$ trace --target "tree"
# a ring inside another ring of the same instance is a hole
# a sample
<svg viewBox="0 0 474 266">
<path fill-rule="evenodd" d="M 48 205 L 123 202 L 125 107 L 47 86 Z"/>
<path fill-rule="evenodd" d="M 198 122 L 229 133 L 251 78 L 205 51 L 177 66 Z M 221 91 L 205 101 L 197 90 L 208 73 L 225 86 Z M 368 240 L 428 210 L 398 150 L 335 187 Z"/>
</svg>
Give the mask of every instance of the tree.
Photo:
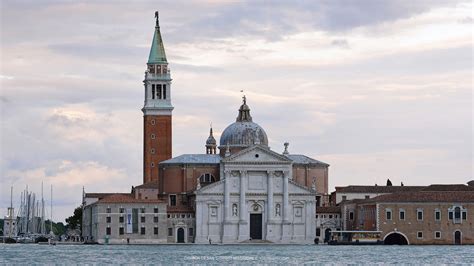
<svg viewBox="0 0 474 266">
<path fill-rule="evenodd" d="M 392 181 L 391 183 L 390 179 L 387 179 L 386 186 L 392 186 Z"/>
<path fill-rule="evenodd" d="M 73 215 L 65 219 L 67 225 L 66 225 L 68 229 L 81 229 L 82 217 L 82 206 L 78 206 L 80 207 L 75 208 Z"/>
</svg>

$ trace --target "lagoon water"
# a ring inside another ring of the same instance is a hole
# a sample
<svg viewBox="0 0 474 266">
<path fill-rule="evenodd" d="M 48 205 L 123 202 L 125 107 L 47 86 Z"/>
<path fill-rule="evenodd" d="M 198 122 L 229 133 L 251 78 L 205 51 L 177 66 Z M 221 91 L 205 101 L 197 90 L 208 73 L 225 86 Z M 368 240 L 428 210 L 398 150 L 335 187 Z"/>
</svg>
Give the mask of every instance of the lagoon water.
<svg viewBox="0 0 474 266">
<path fill-rule="evenodd" d="M 72 263 L 87 264 L 179 264 L 315 264 L 327 263 L 348 264 L 362 264 L 369 263 L 382 264 L 386 263 L 459 264 L 474 264 L 474 246 L 338 246 L 316 245 L 127 245 L 58 245 L 54 246 L 31 244 L 0 244 L 0 264 L 68 264 Z"/>
</svg>

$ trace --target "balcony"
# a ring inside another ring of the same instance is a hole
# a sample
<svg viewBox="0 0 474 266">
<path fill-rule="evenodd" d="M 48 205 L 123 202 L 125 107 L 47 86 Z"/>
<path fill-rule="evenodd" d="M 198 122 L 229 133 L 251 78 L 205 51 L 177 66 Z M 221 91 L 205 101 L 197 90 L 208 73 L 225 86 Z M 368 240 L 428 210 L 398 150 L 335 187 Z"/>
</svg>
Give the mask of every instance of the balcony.
<svg viewBox="0 0 474 266">
<path fill-rule="evenodd" d="M 150 80 L 150 79 L 163 80 L 169 80 L 171 79 L 169 69 L 167 73 L 154 74 L 156 73 L 145 72 L 145 79 Z"/>
</svg>

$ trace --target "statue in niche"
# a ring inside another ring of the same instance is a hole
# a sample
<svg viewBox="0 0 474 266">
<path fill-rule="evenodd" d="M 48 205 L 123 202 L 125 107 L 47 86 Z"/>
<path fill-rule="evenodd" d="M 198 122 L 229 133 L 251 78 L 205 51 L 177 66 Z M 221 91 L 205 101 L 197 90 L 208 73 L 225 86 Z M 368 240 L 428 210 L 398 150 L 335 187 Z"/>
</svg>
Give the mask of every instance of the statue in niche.
<svg viewBox="0 0 474 266">
<path fill-rule="evenodd" d="M 280 217 L 280 204 L 276 204 L 275 209 L 275 216 Z"/>
<path fill-rule="evenodd" d="M 197 178 L 197 184 L 196 189 L 199 190 L 201 188 L 200 179 L 201 178 Z"/>
<path fill-rule="evenodd" d="M 311 188 L 314 190 L 316 190 L 316 177 L 313 177 L 312 180 L 312 184 Z"/>
<path fill-rule="evenodd" d="M 237 216 L 237 206 L 238 205 L 234 204 L 232 206 L 232 216 Z"/>
</svg>

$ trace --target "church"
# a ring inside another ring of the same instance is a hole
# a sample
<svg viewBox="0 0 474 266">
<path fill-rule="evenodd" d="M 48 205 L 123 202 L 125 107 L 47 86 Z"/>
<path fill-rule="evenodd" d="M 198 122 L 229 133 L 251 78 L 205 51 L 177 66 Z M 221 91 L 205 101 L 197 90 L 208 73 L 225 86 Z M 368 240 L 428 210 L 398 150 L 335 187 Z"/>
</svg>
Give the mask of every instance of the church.
<svg viewBox="0 0 474 266">
<path fill-rule="evenodd" d="M 156 11 L 156 22 L 144 80 L 144 105 L 142 109 L 144 115 L 143 184 L 133 187 L 130 193 L 83 193 L 84 212 L 83 225 L 83 235 L 99 242 L 121 243 L 125 240 L 135 243 L 313 243 L 316 236 L 316 207 L 328 204 L 328 164 L 304 155 L 289 153 L 289 143 L 282 144 L 282 152 L 270 150 L 266 131 L 253 120 L 247 97 L 243 97 L 236 119 L 223 130 L 218 143 L 211 127 L 202 153 L 172 156 L 172 81 Z M 117 217 L 117 223 L 112 222 L 115 213 Z M 107 211 L 101 213 L 100 208 Z"/>
</svg>

